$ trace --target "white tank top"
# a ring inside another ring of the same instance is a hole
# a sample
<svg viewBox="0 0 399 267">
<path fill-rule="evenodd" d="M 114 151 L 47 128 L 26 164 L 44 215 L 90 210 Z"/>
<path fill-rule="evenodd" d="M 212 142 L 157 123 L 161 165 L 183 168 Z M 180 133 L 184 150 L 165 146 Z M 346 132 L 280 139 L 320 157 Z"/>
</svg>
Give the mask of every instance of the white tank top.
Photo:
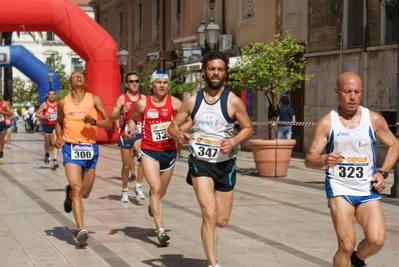
<svg viewBox="0 0 399 267">
<path fill-rule="evenodd" d="M 367 108 L 361 107 L 361 118 L 360 123 L 355 129 L 349 129 L 343 126 L 340 120 L 337 109 L 330 111 L 331 121 L 331 127 L 329 140 L 326 149 L 326 153 L 339 152 L 342 156 L 336 167 L 326 167 L 326 187 L 327 199 L 339 195 L 366 196 L 370 195 L 370 190 L 372 190 L 371 180 L 376 170 L 376 140 L 370 119 L 370 114 Z"/>
<path fill-rule="evenodd" d="M 205 101 L 204 95 L 204 91 L 200 90 L 197 94 L 196 100 L 192 115 L 191 115 L 193 122 L 192 132 L 195 139 L 189 142 L 189 149 L 192 155 L 197 158 L 204 161 L 214 163 L 226 161 L 237 156 L 234 149 L 228 154 L 224 154 L 220 153 L 220 148 L 221 140 L 225 138 L 231 138 L 234 134 L 234 126 L 235 120 L 229 118 L 227 110 L 227 101 L 230 90 L 224 88 L 220 98 L 215 103 L 210 104 Z"/>
</svg>

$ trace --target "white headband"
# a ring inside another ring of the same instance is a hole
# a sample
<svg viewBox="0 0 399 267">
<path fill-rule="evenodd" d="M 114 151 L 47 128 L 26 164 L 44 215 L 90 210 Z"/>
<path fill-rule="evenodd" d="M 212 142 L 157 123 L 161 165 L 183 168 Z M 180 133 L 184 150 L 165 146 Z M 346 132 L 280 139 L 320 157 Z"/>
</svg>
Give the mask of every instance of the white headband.
<svg viewBox="0 0 399 267">
<path fill-rule="evenodd" d="M 155 80 L 159 78 L 164 78 L 168 80 L 169 80 L 169 78 L 166 72 L 157 70 L 158 71 L 153 72 L 151 76 L 150 83 L 151 83 Z"/>
</svg>

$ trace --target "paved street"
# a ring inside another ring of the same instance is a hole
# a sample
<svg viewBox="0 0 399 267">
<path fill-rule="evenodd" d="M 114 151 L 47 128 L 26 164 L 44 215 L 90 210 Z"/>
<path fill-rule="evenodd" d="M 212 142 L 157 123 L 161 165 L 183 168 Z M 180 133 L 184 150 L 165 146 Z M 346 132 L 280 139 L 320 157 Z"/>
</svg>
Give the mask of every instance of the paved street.
<svg viewBox="0 0 399 267">
<path fill-rule="evenodd" d="M 167 247 L 160 247 L 155 236 L 153 219 L 147 214 L 148 198 L 148 186 L 145 181 L 143 185 L 147 199 L 138 201 L 134 196 L 133 183 L 129 184 L 130 203 L 120 204 L 121 181 L 119 148 L 115 145 L 101 145 L 96 180 L 92 193 L 85 201 L 85 228 L 90 232 L 89 247 L 78 248 L 75 238 L 76 227 L 72 213 L 67 214 L 63 211 L 64 191 L 66 180 L 63 167 L 55 171 L 43 163 L 43 136 L 39 133 L 26 133 L 20 127 L 20 133 L 13 134 L 10 148 L 4 148 L 4 162 L 0 164 L 0 266 L 57 266 L 61 267 L 74 266 L 130 266 L 139 267 L 144 266 L 201 267 L 206 266 L 200 235 L 201 213 L 192 189 L 185 181 L 188 151 L 182 150 L 183 157 L 178 159 L 172 180 L 163 202 L 164 226 L 171 238 L 171 244 Z M 228 227 L 219 230 L 218 259 L 222 267 L 264 266 L 269 267 L 301 267 L 330 266 L 337 244 L 325 197 L 323 171 L 305 169 L 301 156 L 292 158 L 287 178 L 266 178 L 257 176 L 251 152 L 240 152 L 237 161 L 238 174 L 233 211 Z M 369 267 L 389 267 L 398 266 L 399 258 L 398 246 L 399 240 L 399 199 L 388 198 L 393 179 L 392 171 L 382 200 L 387 222 L 387 236 L 385 245 L 379 254 L 367 260 Z M 362 236 L 360 227 L 356 225 L 358 237 Z"/>
</svg>

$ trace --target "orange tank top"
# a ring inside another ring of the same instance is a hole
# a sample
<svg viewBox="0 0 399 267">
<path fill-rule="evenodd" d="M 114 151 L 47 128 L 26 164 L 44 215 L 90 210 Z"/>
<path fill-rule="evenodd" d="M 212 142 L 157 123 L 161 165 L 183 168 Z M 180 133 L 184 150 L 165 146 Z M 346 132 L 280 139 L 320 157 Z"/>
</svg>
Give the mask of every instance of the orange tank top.
<svg viewBox="0 0 399 267">
<path fill-rule="evenodd" d="M 95 107 L 93 102 L 93 98 L 92 94 L 86 92 L 85 96 L 81 102 L 77 103 L 73 102 L 70 94 L 65 97 L 65 103 L 63 109 L 64 116 L 63 125 L 63 137 L 65 142 L 76 144 L 79 143 L 87 143 L 91 144 L 95 143 L 97 134 L 97 126 L 92 126 L 88 123 L 84 123 L 83 119 L 85 115 L 89 115 L 97 120 L 98 116 L 97 111 Z"/>
</svg>

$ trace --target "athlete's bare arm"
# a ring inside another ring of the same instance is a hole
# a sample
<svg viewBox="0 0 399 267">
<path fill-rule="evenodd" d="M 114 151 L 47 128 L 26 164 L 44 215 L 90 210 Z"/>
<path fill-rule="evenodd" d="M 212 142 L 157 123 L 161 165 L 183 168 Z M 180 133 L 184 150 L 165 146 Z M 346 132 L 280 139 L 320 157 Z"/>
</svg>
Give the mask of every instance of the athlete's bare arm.
<svg viewBox="0 0 399 267">
<path fill-rule="evenodd" d="M 102 118 L 103 119 L 96 122 L 96 126 L 102 128 L 109 130 L 112 128 L 112 122 L 109 117 L 107 112 L 106 111 L 102 101 L 100 97 L 96 95 L 93 95 L 93 102 L 96 109 L 100 114 Z M 88 122 L 92 124 L 92 122 L 90 121 Z"/>
<path fill-rule="evenodd" d="M 168 128 L 168 132 L 171 137 L 175 139 L 181 143 L 186 143 L 193 138 L 193 137 L 185 132 L 191 129 L 192 125 L 191 115 L 194 105 L 196 97 L 196 94 L 185 99 L 181 105 L 180 109 L 173 120 Z"/>
<path fill-rule="evenodd" d="M 124 96 L 122 95 L 120 96 L 119 96 L 117 100 L 109 117 L 112 122 L 116 121 L 121 115 L 121 109 L 125 107 L 123 107 L 124 101 Z M 123 111 L 123 114 L 125 114 L 125 111 Z"/>
<path fill-rule="evenodd" d="M 305 158 L 305 165 L 307 168 L 318 169 L 326 167 L 327 165 L 332 167 L 336 165 L 340 157 L 340 154 L 336 152 L 322 155 L 323 152 L 328 141 L 329 136 L 329 132 L 331 128 L 331 123 L 330 114 L 327 114 L 317 122 L 313 135 L 313 140 L 310 148 Z"/>
<path fill-rule="evenodd" d="M 45 102 L 43 103 L 42 103 L 36 113 L 36 117 L 40 119 L 42 119 L 46 118 L 46 115 L 43 115 L 43 111 L 45 110 L 46 106 Z"/>
<path fill-rule="evenodd" d="M 55 146 L 60 149 L 63 145 L 64 144 L 63 137 L 63 128 L 64 114 L 63 110 L 65 103 L 65 99 L 63 98 L 58 102 L 58 106 L 57 119 L 55 126 L 56 139 Z"/>
<path fill-rule="evenodd" d="M 136 129 L 136 124 L 142 115 L 143 112 L 146 105 L 146 98 L 141 98 L 143 99 L 139 99 L 136 103 L 132 114 L 129 120 L 128 124 L 129 130 L 124 132 L 124 138 L 126 139 L 130 139 L 132 138 L 134 133 L 132 129 Z"/>
<path fill-rule="evenodd" d="M 252 123 L 250 119 L 246 110 L 246 108 L 242 100 L 237 96 L 234 93 L 230 92 L 228 99 L 228 110 L 230 117 L 235 119 L 239 123 L 240 129 L 239 133 L 231 139 L 233 140 L 235 145 L 236 145 L 242 142 L 248 138 L 253 134 L 253 128 Z"/>
</svg>

